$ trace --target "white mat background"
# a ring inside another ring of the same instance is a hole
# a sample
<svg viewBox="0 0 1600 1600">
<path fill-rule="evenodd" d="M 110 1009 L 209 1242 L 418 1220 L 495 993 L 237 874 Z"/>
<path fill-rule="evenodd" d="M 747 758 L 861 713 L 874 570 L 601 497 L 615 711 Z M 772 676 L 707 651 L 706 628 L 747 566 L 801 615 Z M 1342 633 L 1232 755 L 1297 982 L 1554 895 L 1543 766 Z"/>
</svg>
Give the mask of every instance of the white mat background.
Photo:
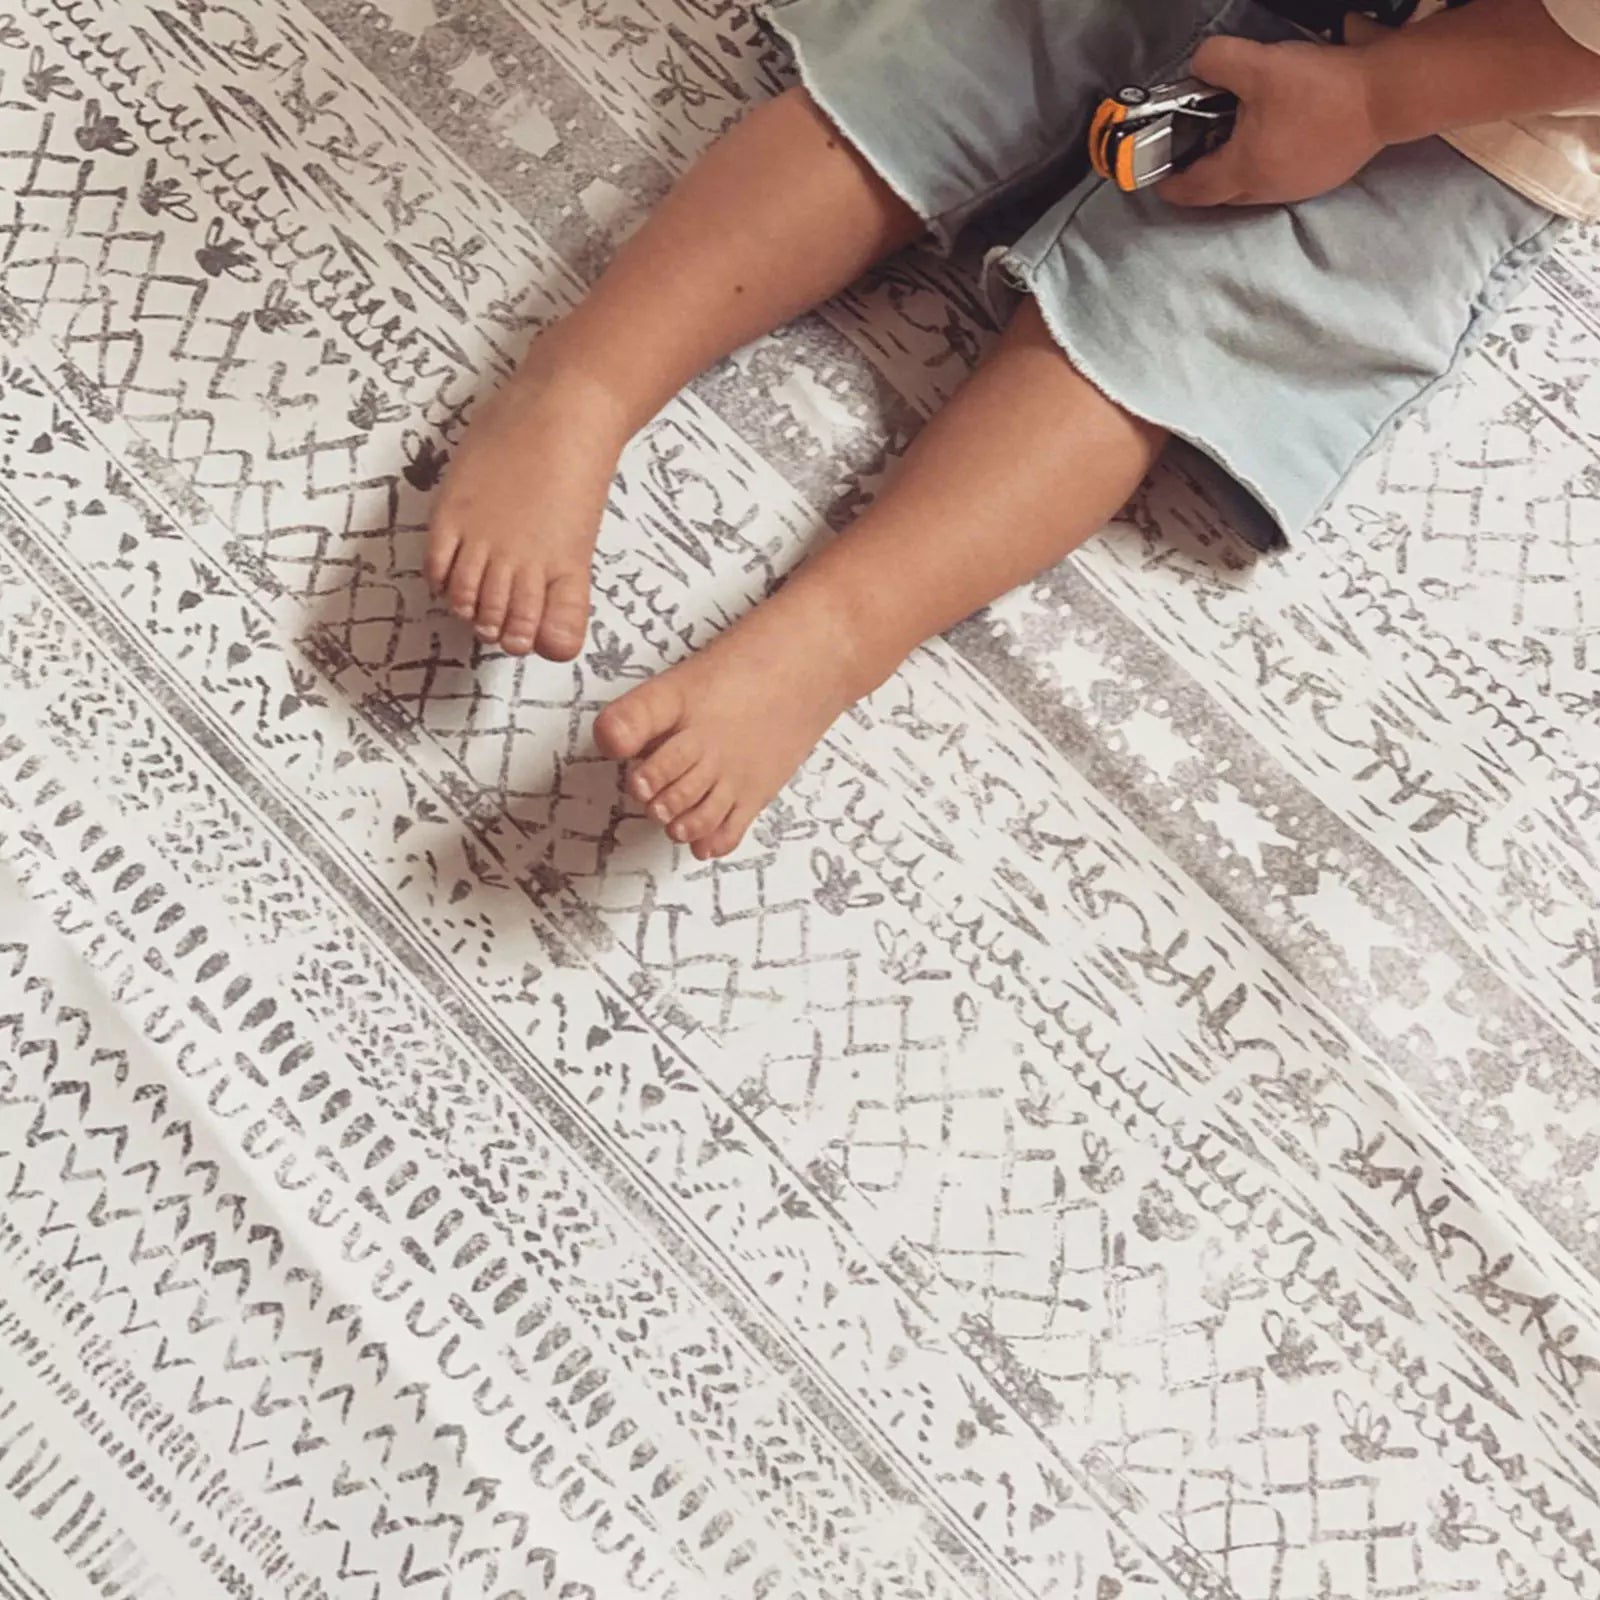
<svg viewBox="0 0 1600 1600">
<path fill-rule="evenodd" d="M 628 453 L 606 519 L 593 647 L 569 669 L 484 653 L 427 598 L 418 571 L 426 498 L 483 385 L 564 307 L 699 148 L 780 80 L 784 65 L 732 0 L 11 0 L 0 49 L 0 1596 L 497 1597 L 1349 1600 L 1600 1596 L 1600 913 L 1600 253 L 1578 236 L 1543 271 L 1455 389 L 1398 432 L 1291 558 L 1252 564 L 1189 485 L 1167 472 L 1079 559 L 928 649 L 833 733 L 737 859 L 702 868 L 639 819 L 589 741 L 595 709 L 714 631 L 858 506 L 993 336 L 963 269 L 910 256 L 837 305 L 740 355 L 667 410 Z"/>
</svg>

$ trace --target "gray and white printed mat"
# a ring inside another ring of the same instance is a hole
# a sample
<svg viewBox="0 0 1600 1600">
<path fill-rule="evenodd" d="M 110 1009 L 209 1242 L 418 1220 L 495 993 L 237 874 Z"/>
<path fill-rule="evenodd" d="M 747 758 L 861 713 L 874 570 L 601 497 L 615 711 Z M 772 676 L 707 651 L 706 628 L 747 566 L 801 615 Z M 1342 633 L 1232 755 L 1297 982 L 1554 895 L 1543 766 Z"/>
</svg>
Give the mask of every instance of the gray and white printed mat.
<svg viewBox="0 0 1600 1600">
<path fill-rule="evenodd" d="M 966 270 L 910 255 L 855 294 L 732 360 L 662 415 L 628 453 L 606 516 L 592 647 L 569 668 L 497 657 L 429 602 L 418 572 L 425 504 L 473 404 L 717 131 L 782 82 L 786 64 L 730 0 L 4 0 L 0 70 L 0 1598 L 501 1599 L 1025 1600 L 1596 1600 L 1600 1579 L 1600 250 L 1580 235 L 1547 265 L 1466 376 L 1370 459 L 1332 515 L 1287 558 L 1252 561 L 1193 486 L 1168 469 L 1082 556 L 931 647 L 834 732 L 735 859 L 702 867 L 643 822 L 590 742 L 594 711 L 750 605 L 829 526 L 842 527 L 994 337 Z"/>
</svg>

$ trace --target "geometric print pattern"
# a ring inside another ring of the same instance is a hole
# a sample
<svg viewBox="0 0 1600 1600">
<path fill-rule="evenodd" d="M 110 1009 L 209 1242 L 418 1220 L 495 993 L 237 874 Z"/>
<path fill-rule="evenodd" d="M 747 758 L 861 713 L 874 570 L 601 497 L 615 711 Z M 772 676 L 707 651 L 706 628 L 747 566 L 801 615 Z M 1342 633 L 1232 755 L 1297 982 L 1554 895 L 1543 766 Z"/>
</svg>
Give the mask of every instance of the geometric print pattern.
<svg viewBox="0 0 1600 1600">
<path fill-rule="evenodd" d="M 828 528 L 843 529 L 996 335 L 965 257 L 904 256 L 830 306 L 723 363 L 653 421 L 627 453 L 605 514 L 590 643 L 571 665 L 504 658 L 432 603 L 419 573 L 427 500 L 483 393 L 716 133 L 785 81 L 789 64 L 733 0 L 130 0 L 113 8 L 18 0 L 0 28 L 0 1597 L 374 1596 L 1320 1600 L 1600 1597 L 1600 565 L 1600 244 L 1570 233 L 1450 390 L 1384 440 L 1313 531 L 1284 557 L 1254 560 L 1197 486 L 1167 466 L 1081 555 L 926 648 L 834 729 L 736 857 L 701 866 L 643 818 L 591 741 L 594 712 L 760 599 Z"/>
</svg>

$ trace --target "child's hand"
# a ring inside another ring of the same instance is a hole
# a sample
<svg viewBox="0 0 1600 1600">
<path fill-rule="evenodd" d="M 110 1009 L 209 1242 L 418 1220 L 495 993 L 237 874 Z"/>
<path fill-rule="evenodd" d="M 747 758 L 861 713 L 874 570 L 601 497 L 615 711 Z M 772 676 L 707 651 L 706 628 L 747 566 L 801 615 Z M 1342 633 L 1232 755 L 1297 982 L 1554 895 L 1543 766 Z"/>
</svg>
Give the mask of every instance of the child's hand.
<svg viewBox="0 0 1600 1600">
<path fill-rule="evenodd" d="M 1161 184 L 1157 192 L 1173 203 L 1190 206 L 1275 204 L 1306 200 L 1338 187 L 1354 176 L 1385 147 L 1376 127 L 1363 48 L 1294 41 L 1267 45 L 1235 37 L 1215 37 L 1205 42 L 1194 57 L 1193 75 L 1237 95 L 1241 104 L 1235 129 L 1223 148 Z"/>
</svg>

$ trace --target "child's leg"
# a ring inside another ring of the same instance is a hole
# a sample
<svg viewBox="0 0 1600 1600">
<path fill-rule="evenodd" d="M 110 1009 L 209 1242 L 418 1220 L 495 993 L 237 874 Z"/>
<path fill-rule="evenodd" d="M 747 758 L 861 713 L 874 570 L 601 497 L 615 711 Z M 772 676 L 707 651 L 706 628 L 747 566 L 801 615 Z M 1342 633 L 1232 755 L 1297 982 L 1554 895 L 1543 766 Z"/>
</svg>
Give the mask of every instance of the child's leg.
<svg viewBox="0 0 1600 1600">
<path fill-rule="evenodd" d="M 802 567 L 776 595 L 696 656 L 623 697 L 601 714 L 596 731 L 604 751 L 620 760 L 644 756 L 630 783 L 652 815 L 703 859 L 728 853 L 838 715 L 889 676 L 915 647 L 1061 559 L 1102 526 L 1126 500 L 1160 453 L 1162 433 L 1115 407 L 1074 370 L 1051 339 L 1034 301 L 1028 300 L 992 358 L 917 440 L 895 484 L 858 525 Z"/>
<path fill-rule="evenodd" d="M 610 481 L 626 441 L 687 382 L 718 359 L 837 292 L 886 255 L 916 239 L 922 225 L 839 135 L 806 94 L 797 90 L 761 107 L 708 152 L 618 257 L 581 307 L 537 342 L 518 375 L 475 422 L 440 496 L 430 531 L 425 573 L 462 618 L 476 617 L 479 636 L 518 654 L 535 648 L 556 660 L 577 655 L 586 629 L 591 554 Z"/>
</svg>

